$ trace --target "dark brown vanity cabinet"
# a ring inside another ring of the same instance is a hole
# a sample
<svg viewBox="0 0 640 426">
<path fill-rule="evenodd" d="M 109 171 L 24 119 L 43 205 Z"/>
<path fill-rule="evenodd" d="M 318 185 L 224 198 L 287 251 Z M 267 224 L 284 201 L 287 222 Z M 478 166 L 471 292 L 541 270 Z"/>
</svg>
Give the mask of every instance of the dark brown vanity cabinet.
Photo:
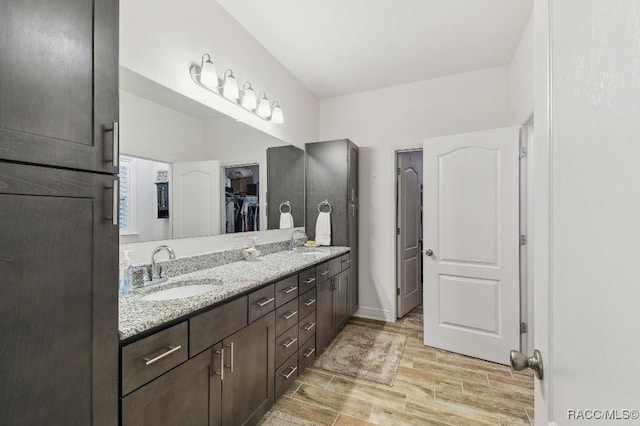
<svg viewBox="0 0 640 426">
<path fill-rule="evenodd" d="M 318 266 L 317 268 L 321 274 L 327 272 L 318 282 L 317 287 L 317 333 L 316 340 L 318 352 L 321 352 L 328 347 L 334 337 L 339 333 L 350 318 L 349 305 L 349 296 L 350 286 L 349 279 L 350 268 L 346 267 L 342 269 L 343 265 L 342 258 L 338 257 Z"/>
<path fill-rule="evenodd" d="M 331 206 L 331 245 L 350 247 L 350 270 L 348 303 L 350 315 L 354 315 L 358 308 L 358 213 L 359 209 L 358 178 L 358 147 L 348 139 L 328 141 L 305 144 L 306 154 L 306 183 L 305 187 L 306 209 L 306 232 L 310 239 L 315 239 L 315 227 L 319 212 L 318 208 L 322 201 L 327 200 Z M 329 211 L 325 204 L 321 211 Z"/>
</svg>

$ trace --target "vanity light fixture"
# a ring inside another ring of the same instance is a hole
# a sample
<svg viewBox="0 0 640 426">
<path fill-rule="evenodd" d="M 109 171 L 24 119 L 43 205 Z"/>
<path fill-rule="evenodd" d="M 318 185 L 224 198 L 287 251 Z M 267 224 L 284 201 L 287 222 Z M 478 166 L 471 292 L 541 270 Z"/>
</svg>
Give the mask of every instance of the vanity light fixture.
<svg viewBox="0 0 640 426">
<path fill-rule="evenodd" d="M 209 54 L 203 55 L 200 70 L 200 83 L 205 86 L 209 89 L 214 91 L 217 93 L 219 85 L 218 77 L 216 69 L 213 63 Z"/>
<path fill-rule="evenodd" d="M 265 93 L 261 92 L 258 97 L 258 106 L 256 111 L 258 115 L 266 119 L 271 117 L 271 107 Z"/>
<path fill-rule="evenodd" d="M 271 121 L 274 123 L 279 124 L 283 123 L 284 119 L 283 118 L 283 112 L 280 106 L 278 101 L 274 101 L 272 105 Z"/>
<path fill-rule="evenodd" d="M 256 98 L 255 92 L 250 82 L 245 82 L 240 91 L 236 79 L 231 69 L 225 70 L 222 80 L 219 78 L 214 64 L 209 54 L 204 54 L 199 65 L 195 64 L 190 67 L 190 74 L 192 79 L 196 84 L 205 89 L 267 121 L 277 124 L 283 123 L 283 112 L 278 102 L 274 100 L 273 109 L 264 91 Z"/>
<path fill-rule="evenodd" d="M 250 82 L 246 81 L 243 85 L 243 89 L 241 95 L 241 106 L 246 109 L 253 110 L 257 107 L 257 101 L 255 92 L 252 87 Z"/>
<path fill-rule="evenodd" d="M 239 99 L 239 91 L 237 82 L 235 78 L 231 69 L 227 69 L 224 73 L 224 80 L 222 88 L 222 94 L 227 98 L 236 101 Z"/>
</svg>

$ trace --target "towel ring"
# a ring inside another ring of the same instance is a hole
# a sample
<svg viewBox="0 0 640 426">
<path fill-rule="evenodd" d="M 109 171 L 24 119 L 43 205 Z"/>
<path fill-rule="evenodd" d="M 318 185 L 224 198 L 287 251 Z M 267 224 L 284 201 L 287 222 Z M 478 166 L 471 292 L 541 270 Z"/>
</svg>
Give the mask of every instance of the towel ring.
<svg viewBox="0 0 640 426">
<path fill-rule="evenodd" d="M 280 214 L 281 213 L 291 213 L 292 209 L 290 202 L 291 201 L 286 201 L 282 203 L 281 203 L 279 207 Z M 283 211 L 283 206 L 290 208 L 288 212 Z"/>
<path fill-rule="evenodd" d="M 332 207 L 330 203 L 326 199 L 319 203 L 318 207 L 318 211 L 321 212 L 322 212 L 321 208 L 326 205 L 327 207 L 328 205 L 329 209 L 328 213 L 332 213 Z"/>
</svg>

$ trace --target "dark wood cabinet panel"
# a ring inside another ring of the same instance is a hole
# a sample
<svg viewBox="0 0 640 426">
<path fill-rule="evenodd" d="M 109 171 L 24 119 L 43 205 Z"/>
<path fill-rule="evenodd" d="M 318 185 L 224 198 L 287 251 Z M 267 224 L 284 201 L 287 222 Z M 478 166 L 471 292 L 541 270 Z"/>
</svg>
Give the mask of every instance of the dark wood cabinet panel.
<svg viewBox="0 0 640 426">
<path fill-rule="evenodd" d="M 185 425 L 200 426 L 208 426 L 211 419 L 219 415 L 219 406 L 214 399 L 219 397 L 219 392 L 212 388 L 216 383 L 216 364 L 214 360 L 214 349 L 210 349 L 184 363 L 122 399 L 122 426 L 181 426 Z"/>
<path fill-rule="evenodd" d="M 189 354 L 191 357 L 225 338 L 247 325 L 247 313 L 248 309 L 246 296 L 241 297 L 198 315 L 189 320 Z"/>
<path fill-rule="evenodd" d="M 113 132 L 106 131 L 118 120 L 118 0 L 37 0 L 18 2 L 2 0 L 0 4 L 0 26 L 1 30 L 0 47 L 3 56 L 0 69 L 0 159 L 78 169 L 113 173 L 117 171 L 111 162 Z"/>
<path fill-rule="evenodd" d="M 350 318 L 348 300 L 349 290 L 349 271 L 346 270 L 334 277 L 334 326 L 336 335 L 342 330 Z"/>
<path fill-rule="evenodd" d="M 226 359 L 222 395 L 222 425 L 233 425 L 256 424 L 274 402 L 275 338 L 275 311 L 271 312 L 223 341 Z"/>
<path fill-rule="evenodd" d="M 329 344 L 334 335 L 333 316 L 333 297 L 332 280 L 326 280 L 317 284 L 316 288 L 317 294 L 316 323 L 316 343 L 318 351 L 323 351 Z"/>
<path fill-rule="evenodd" d="M 113 177 L 0 162 L 0 270 L 2 293 L 0 300 L 0 334 L 3 340 L 0 356 L 0 376 L 3 382 L 0 392 L 0 424 L 76 424 L 113 425 L 117 423 L 118 330 L 117 307 L 117 258 L 118 230 L 106 216 L 111 210 Z"/>
</svg>

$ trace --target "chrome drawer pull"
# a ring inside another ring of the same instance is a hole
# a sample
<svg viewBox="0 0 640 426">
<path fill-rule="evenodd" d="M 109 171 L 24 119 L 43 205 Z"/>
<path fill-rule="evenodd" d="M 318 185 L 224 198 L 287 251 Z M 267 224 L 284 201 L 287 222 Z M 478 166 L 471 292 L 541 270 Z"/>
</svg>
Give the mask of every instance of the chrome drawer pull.
<svg viewBox="0 0 640 426">
<path fill-rule="evenodd" d="M 220 355 L 220 370 L 219 372 L 215 372 L 215 374 L 220 376 L 221 381 L 225 380 L 224 379 L 224 348 L 220 348 L 222 349 L 218 351 L 215 351 L 215 353 Z"/>
<path fill-rule="evenodd" d="M 288 374 L 283 374 L 283 376 L 285 379 L 289 379 L 297 370 L 298 368 L 297 366 L 293 366 L 289 368 L 291 369 L 290 370 Z"/>
<path fill-rule="evenodd" d="M 230 365 L 226 367 L 228 367 L 233 374 L 234 370 L 234 342 L 230 342 L 230 343 L 225 345 L 225 346 L 230 348 Z"/>
<path fill-rule="evenodd" d="M 264 307 L 266 305 L 274 301 L 275 300 L 272 296 L 271 298 L 266 299 L 262 301 L 256 303 L 256 305 L 260 307 Z"/>
<path fill-rule="evenodd" d="M 310 279 L 303 281 L 307 284 L 313 283 L 316 279 L 317 278 L 308 278 Z"/>
<path fill-rule="evenodd" d="M 285 348 L 289 348 L 293 343 L 297 342 L 298 338 L 296 337 L 291 337 L 288 343 L 283 343 L 283 345 Z"/>
<path fill-rule="evenodd" d="M 305 306 L 309 306 L 315 303 L 316 301 L 316 299 L 309 299 L 308 301 L 304 303 Z"/>
<path fill-rule="evenodd" d="M 317 322 L 312 322 L 314 323 L 306 323 L 309 324 L 303 327 L 306 331 L 310 331 L 311 330 L 315 327 L 316 323 Z"/>
<path fill-rule="evenodd" d="M 350 264 L 351 262 L 351 260 L 344 260 L 343 263 Z"/>
<path fill-rule="evenodd" d="M 307 353 L 305 353 L 302 355 L 308 358 L 315 352 L 315 348 L 310 348 Z"/>
<path fill-rule="evenodd" d="M 281 291 L 285 294 L 288 294 L 296 290 L 297 290 L 297 286 L 293 286 L 283 290 Z"/>
<path fill-rule="evenodd" d="M 322 272 L 321 271 L 320 275 L 324 276 L 328 274 L 329 272 L 329 270 L 326 271 Z"/>
<path fill-rule="evenodd" d="M 290 311 L 289 313 L 282 316 L 284 319 L 288 320 L 292 318 L 296 315 L 297 315 L 298 311 Z"/>
<path fill-rule="evenodd" d="M 157 356 L 152 358 L 146 357 L 143 358 L 147 366 L 152 364 L 169 355 L 181 349 L 181 345 L 177 345 L 179 346 L 169 346 L 169 349 L 166 351 Z"/>
</svg>

